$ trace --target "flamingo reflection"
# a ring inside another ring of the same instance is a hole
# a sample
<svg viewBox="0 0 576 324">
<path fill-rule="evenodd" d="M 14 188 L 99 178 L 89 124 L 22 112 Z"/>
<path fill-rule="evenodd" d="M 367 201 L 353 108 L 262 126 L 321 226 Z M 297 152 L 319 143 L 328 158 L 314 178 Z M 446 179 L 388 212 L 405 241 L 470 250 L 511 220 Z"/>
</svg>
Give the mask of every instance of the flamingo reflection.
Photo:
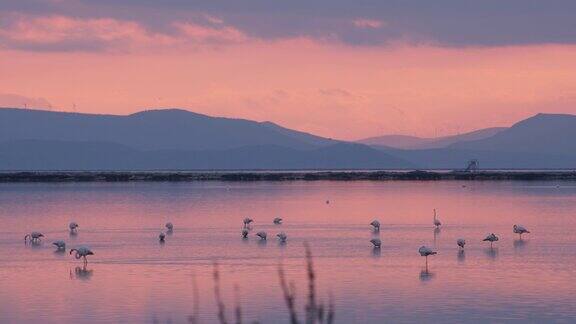
<svg viewBox="0 0 576 324">
<path fill-rule="evenodd" d="M 85 264 L 83 267 L 77 266 L 74 270 L 74 277 L 77 279 L 85 281 L 90 280 L 93 274 L 93 270 L 89 270 Z M 70 270 L 70 276 L 72 279 L 72 270 Z"/>
</svg>

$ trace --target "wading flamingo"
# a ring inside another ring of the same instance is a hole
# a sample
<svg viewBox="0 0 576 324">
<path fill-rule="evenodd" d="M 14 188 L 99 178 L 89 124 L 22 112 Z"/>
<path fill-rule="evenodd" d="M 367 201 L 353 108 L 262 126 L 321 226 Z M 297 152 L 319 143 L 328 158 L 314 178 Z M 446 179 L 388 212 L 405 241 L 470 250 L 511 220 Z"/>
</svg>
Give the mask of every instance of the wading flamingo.
<svg viewBox="0 0 576 324">
<path fill-rule="evenodd" d="M 38 232 L 32 232 L 29 234 L 25 235 L 24 239 L 26 244 L 29 238 L 30 243 L 36 244 L 40 242 L 41 238 L 45 236 L 42 233 Z"/>
<path fill-rule="evenodd" d="M 513 231 L 514 233 L 519 234 L 520 240 L 522 239 L 522 234 L 526 233 L 530 233 L 524 226 L 520 225 L 513 225 Z"/>
<path fill-rule="evenodd" d="M 77 230 L 79 226 L 76 222 L 71 222 L 70 221 L 69 226 L 70 233 L 75 233 L 73 234 L 77 233 Z"/>
<path fill-rule="evenodd" d="M 278 232 L 277 236 L 281 244 L 282 243 L 286 243 L 287 239 L 287 235 L 283 232 L 279 233 Z"/>
<path fill-rule="evenodd" d="M 437 228 L 442 225 L 442 224 L 438 218 L 437 217 L 436 209 L 434 209 L 434 217 L 433 222 L 434 226 L 438 227 Z"/>
<path fill-rule="evenodd" d="M 370 223 L 371 227 L 372 225 L 375 232 L 380 231 L 380 225 L 381 225 L 379 221 L 378 220 L 374 220 Z"/>
<path fill-rule="evenodd" d="M 420 255 L 425 257 L 426 259 L 426 272 L 428 269 L 428 264 L 427 257 L 430 255 L 434 255 L 438 253 L 430 248 L 425 246 L 421 246 L 418 251 L 420 254 Z"/>
<path fill-rule="evenodd" d="M 463 238 L 459 238 L 458 240 L 457 238 L 457 245 L 458 245 L 460 249 L 464 249 L 466 242 Z"/>
<path fill-rule="evenodd" d="M 89 255 L 94 255 L 94 254 L 88 247 L 84 246 L 79 246 L 81 247 L 75 248 L 70 250 L 70 256 L 74 251 L 75 253 L 75 258 L 78 259 L 83 258 L 84 263 L 86 266 L 87 262 L 87 258 L 85 258 Z"/>
<path fill-rule="evenodd" d="M 267 233 L 265 231 L 261 231 L 256 234 L 261 240 L 265 241 L 267 238 Z"/>
<path fill-rule="evenodd" d="M 61 240 L 56 240 L 58 241 L 54 241 L 52 244 L 56 246 L 59 251 L 65 250 L 66 245 L 65 241 Z"/>
<path fill-rule="evenodd" d="M 493 246 L 493 242 L 495 242 L 499 240 L 498 235 L 497 237 L 494 233 L 490 233 L 492 234 L 487 235 L 483 241 L 489 241 L 491 245 L 491 249 Z"/>
</svg>

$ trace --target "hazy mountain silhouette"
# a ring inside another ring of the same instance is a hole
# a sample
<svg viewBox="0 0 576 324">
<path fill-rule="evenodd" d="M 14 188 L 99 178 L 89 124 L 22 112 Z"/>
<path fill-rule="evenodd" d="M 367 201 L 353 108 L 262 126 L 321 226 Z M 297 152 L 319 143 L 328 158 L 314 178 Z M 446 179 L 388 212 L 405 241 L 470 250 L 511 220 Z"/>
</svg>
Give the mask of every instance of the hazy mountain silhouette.
<svg viewBox="0 0 576 324">
<path fill-rule="evenodd" d="M 478 159 L 482 168 L 572 168 L 576 168 L 576 142 L 572 139 L 576 138 L 576 116 L 563 114 L 539 114 L 514 124 L 512 127 L 499 131 L 491 137 L 478 140 L 457 142 L 443 148 L 418 150 L 396 149 L 380 146 L 372 146 L 382 151 L 427 169 L 441 168 L 446 169 L 463 169 L 467 160 Z"/>
<path fill-rule="evenodd" d="M 433 138 L 426 138 L 404 135 L 387 135 L 368 138 L 357 141 L 359 143 L 370 145 L 386 146 L 388 147 L 404 149 L 423 149 L 442 148 L 458 142 L 477 140 L 488 138 L 506 129 L 505 127 L 493 127 L 456 135 Z"/>
<path fill-rule="evenodd" d="M 17 109 L 0 109 L 0 142 L 28 139 L 67 141 L 111 142 L 128 146 L 135 149 L 144 150 L 174 149 L 179 150 L 201 150 L 228 149 L 251 145 L 278 145 L 290 148 L 303 149 L 310 149 L 318 146 L 335 144 L 337 141 L 287 129 L 269 122 L 262 123 L 249 120 L 213 117 L 177 109 L 145 111 L 126 116 L 85 114 Z"/>
<path fill-rule="evenodd" d="M 256 122 L 247 120 L 212 117 L 177 109 L 147 111 L 126 116 L 100 115 L 13 109 L 0 109 L 0 170 L 79 170 L 102 169 L 134 170 L 169 169 L 296 169 L 412 168 L 412 164 L 365 145 L 341 142 L 285 128 L 270 122 Z"/>
<path fill-rule="evenodd" d="M 301 150 L 272 145 L 250 146 L 226 150 L 212 150 L 192 151 L 170 150 L 142 151 L 114 143 L 92 142 L 76 142 L 33 140 L 21 140 L 0 143 L 0 169 L 7 170 L 204 170 L 225 169 L 229 170 L 240 169 L 364 169 L 387 168 L 413 168 L 414 166 L 402 160 L 364 145 L 341 143 L 310 150 Z"/>
<path fill-rule="evenodd" d="M 469 159 L 479 159 L 481 168 L 576 168 L 576 115 L 540 114 L 517 123 L 506 129 L 492 128 L 455 136 L 436 139 L 430 142 L 409 144 L 420 149 L 399 149 L 381 145 L 368 145 L 338 141 L 288 129 L 269 122 L 260 122 L 238 119 L 212 117 L 176 109 L 147 111 L 126 116 L 100 115 L 13 109 L 0 109 L 0 170 L 97 170 L 272 169 L 391 169 L 410 168 L 433 169 L 462 169 Z"/>
<path fill-rule="evenodd" d="M 459 149 L 504 152 L 519 152 L 571 156 L 576 154 L 576 116 L 565 114 L 539 114 L 521 121 L 515 124 L 511 127 L 491 137 L 485 139 L 473 141 L 452 144 L 449 148 Z"/>
<path fill-rule="evenodd" d="M 472 159 L 479 159 L 481 169 L 557 169 L 576 168 L 576 154 L 568 155 L 527 152 L 506 152 L 458 149 L 452 148 L 448 148 L 417 150 L 411 150 L 393 149 L 385 147 L 380 147 L 381 151 L 414 164 L 423 169 L 455 169 L 460 170 L 465 168 L 468 161 Z"/>
</svg>

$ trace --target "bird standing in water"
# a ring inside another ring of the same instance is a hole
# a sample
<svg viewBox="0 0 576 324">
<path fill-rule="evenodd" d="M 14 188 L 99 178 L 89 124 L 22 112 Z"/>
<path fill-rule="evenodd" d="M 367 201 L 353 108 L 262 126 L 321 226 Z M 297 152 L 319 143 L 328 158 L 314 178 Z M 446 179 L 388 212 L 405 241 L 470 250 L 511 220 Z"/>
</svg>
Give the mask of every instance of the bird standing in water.
<svg viewBox="0 0 576 324">
<path fill-rule="evenodd" d="M 256 234 L 261 240 L 265 241 L 267 238 L 267 233 L 263 231 L 259 232 Z"/>
<path fill-rule="evenodd" d="M 286 243 L 287 239 L 287 235 L 283 232 L 279 233 L 278 232 L 277 236 L 281 244 L 282 243 Z"/>
<path fill-rule="evenodd" d="M 76 222 L 70 222 L 69 225 L 69 229 L 71 234 L 76 234 L 77 232 L 77 230 L 79 226 Z"/>
<path fill-rule="evenodd" d="M 29 234 L 25 235 L 24 239 L 26 244 L 29 238 L 30 243 L 35 244 L 41 243 L 40 242 L 41 238 L 45 236 L 42 233 L 38 232 L 32 232 Z"/>
<path fill-rule="evenodd" d="M 370 223 L 371 227 L 372 225 L 375 232 L 376 232 L 380 231 L 380 227 L 381 225 L 379 221 L 378 220 L 374 220 Z"/>
<path fill-rule="evenodd" d="M 89 255 L 94 255 L 94 254 L 89 248 L 85 246 L 80 246 L 82 247 L 75 248 L 70 250 L 70 256 L 74 251 L 75 253 L 75 258 L 78 259 L 83 258 L 84 263 L 86 266 L 87 262 L 87 258 L 85 258 Z"/>
<path fill-rule="evenodd" d="M 428 264 L 427 257 L 430 255 L 434 255 L 438 253 L 430 248 L 425 246 L 421 246 L 418 251 L 420 254 L 420 255 L 425 257 L 426 259 L 426 272 L 428 269 Z"/>
<path fill-rule="evenodd" d="M 514 233 L 519 234 L 520 240 L 522 239 L 522 234 L 529 233 L 530 233 L 524 226 L 520 225 L 513 225 L 513 231 Z"/>
<path fill-rule="evenodd" d="M 442 224 L 438 218 L 437 217 L 436 209 L 434 209 L 434 217 L 433 222 L 434 226 L 438 227 L 437 228 L 442 225 Z"/>
<path fill-rule="evenodd" d="M 58 241 L 54 241 L 52 244 L 56 246 L 59 251 L 65 250 L 66 245 L 65 241 L 61 240 L 56 240 Z"/>
<path fill-rule="evenodd" d="M 489 241 L 491 245 L 491 249 L 493 246 L 493 242 L 495 242 L 499 240 L 498 235 L 497 237 L 494 233 L 490 233 L 492 234 L 487 235 L 483 241 Z"/>
<path fill-rule="evenodd" d="M 464 249 L 464 247 L 466 243 L 466 242 L 463 238 L 459 238 L 458 240 L 457 238 L 457 245 L 458 245 L 460 249 Z"/>
<path fill-rule="evenodd" d="M 253 219 L 246 217 L 243 221 L 244 227 L 246 227 L 246 228 L 250 226 L 250 225 L 253 221 Z"/>
</svg>

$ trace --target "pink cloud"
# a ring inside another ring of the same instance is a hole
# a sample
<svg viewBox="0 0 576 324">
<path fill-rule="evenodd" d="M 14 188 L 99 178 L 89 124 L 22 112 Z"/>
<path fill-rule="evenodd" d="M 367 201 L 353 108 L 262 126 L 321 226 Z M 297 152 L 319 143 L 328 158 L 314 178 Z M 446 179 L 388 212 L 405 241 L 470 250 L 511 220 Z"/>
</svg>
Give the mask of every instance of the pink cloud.
<svg viewBox="0 0 576 324">
<path fill-rule="evenodd" d="M 192 22 L 173 22 L 172 30 L 160 33 L 152 31 L 134 21 L 120 20 L 109 18 L 92 18 L 86 19 L 58 15 L 46 16 L 34 16 L 18 14 L 2 15 L 3 21 L 0 25 L 0 42 L 4 48 L 29 49 L 51 51 L 118 51 L 123 52 L 138 49 L 158 49 L 189 46 L 222 44 L 243 42 L 249 38 L 238 29 L 225 25 L 221 19 L 214 17 L 206 17 L 211 26 L 199 24 Z"/>
<path fill-rule="evenodd" d="M 169 36 L 151 33 L 136 22 L 119 20 L 108 18 L 97 18 L 83 19 L 57 15 L 49 16 L 32 16 L 16 14 L 4 16 L 5 22 L 0 28 L 0 37 L 3 41 L 5 47 L 30 48 L 50 50 L 107 49 L 115 47 L 130 47 L 153 43 L 162 44 L 169 43 L 173 40 Z"/>
<path fill-rule="evenodd" d="M 227 26 L 209 27 L 187 22 L 185 23 L 181 22 L 177 22 L 172 25 L 180 32 L 180 36 L 189 41 L 204 43 L 208 42 L 213 43 L 237 43 L 245 41 L 248 39 L 247 35 L 235 28 Z"/>
<path fill-rule="evenodd" d="M 354 26 L 358 28 L 369 29 L 378 29 L 387 25 L 383 22 L 379 20 L 370 19 L 364 18 L 359 18 L 357 19 L 356 19 L 352 22 Z"/>
</svg>

